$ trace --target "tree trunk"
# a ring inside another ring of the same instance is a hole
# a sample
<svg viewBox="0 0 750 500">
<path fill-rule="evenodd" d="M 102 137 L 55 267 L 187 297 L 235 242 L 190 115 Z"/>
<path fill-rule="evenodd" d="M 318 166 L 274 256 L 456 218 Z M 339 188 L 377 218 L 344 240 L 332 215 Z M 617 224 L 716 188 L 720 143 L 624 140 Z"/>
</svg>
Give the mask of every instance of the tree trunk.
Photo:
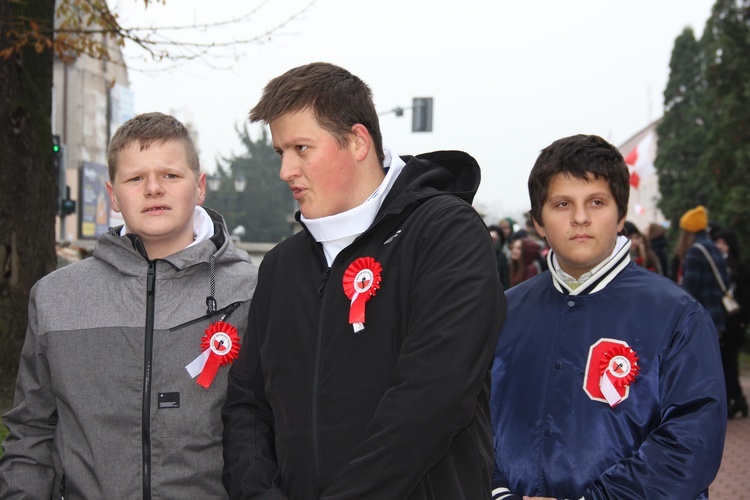
<svg viewBox="0 0 750 500">
<path fill-rule="evenodd" d="M 21 349 L 26 329 L 29 293 L 34 283 L 56 267 L 54 230 L 56 207 L 56 173 L 53 169 L 51 127 L 53 59 L 52 51 L 47 47 L 39 53 L 31 45 L 7 60 L 0 60 L 0 174 L 0 403 L 6 403 L 12 396 Z M 54 18 L 54 0 L 34 0 L 23 2 L 0 0 L 0 51 L 13 43 L 11 32 L 22 19 L 35 19 L 41 30 L 52 30 Z"/>
</svg>

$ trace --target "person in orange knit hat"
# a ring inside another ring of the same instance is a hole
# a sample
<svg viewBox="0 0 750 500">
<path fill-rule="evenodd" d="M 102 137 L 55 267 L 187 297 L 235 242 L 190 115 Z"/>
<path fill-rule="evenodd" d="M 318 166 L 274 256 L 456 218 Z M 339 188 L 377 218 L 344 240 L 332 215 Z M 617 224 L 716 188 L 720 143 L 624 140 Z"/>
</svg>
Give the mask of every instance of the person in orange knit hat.
<svg viewBox="0 0 750 500">
<path fill-rule="evenodd" d="M 679 263 L 678 270 L 678 283 L 695 297 L 709 312 L 713 320 L 720 338 L 726 327 L 726 312 L 722 302 L 723 292 L 714 272 L 709 257 L 718 271 L 722 281 L 728 287 L 730 282 L 726 270 L 723 257 L 719 249 L 715 245 L 708 232 L 708 214 L 705 206 L 699 205 L 689 210 L 681 217 L 679 226 L 682 230 L 676 247 L 675 256 Z"/>
</svg>

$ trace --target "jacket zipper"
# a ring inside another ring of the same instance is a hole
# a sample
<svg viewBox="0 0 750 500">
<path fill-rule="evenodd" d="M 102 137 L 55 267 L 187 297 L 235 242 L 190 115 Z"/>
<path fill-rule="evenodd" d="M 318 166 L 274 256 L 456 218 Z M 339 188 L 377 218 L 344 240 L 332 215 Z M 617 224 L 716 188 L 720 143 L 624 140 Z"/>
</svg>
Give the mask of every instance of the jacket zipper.
<svg viewBox="0 0 750 500">
<path fill-rule="evenodd" d="M 326 266 L 321 285 L 318 290 L 319 297 L 321 297 L 320 308 L 320 315 L 317 334 L 317 340 L 313 383 L 311 417 L 313 457 L 316 485 L 318 491 L 323 483 L 321 468 L 317 424 L 318 414 L 317 403 L 321 364 L 322 341 L 324 329 L 324 296 L 328 280 L 331 273 L 332 267 L 328 266 L 320 244 L 316 242 L 302 222 L 303 229 L 307 230 L 307 235 L 311 240 L 320 258 Z M 386 213 L 379 216 L 365 232 L 361 234 L 343 251 L 338 254 L 334 262 L 341 261 L 343 257 L 352 253 L 356 244 L 364 237 L 372 232 L 374 228 L 404 212 L 404 209 L 398 214 Z M 409 209 L 409 213 L 422 203 L 418 200 L 414 205 L 405 208 Z"/>
<path fill-rule="evenodd" d="M 317 402 L 321 365 L 322 342 L 324 329 L 324 314 L 325 310 L 324 303 L 324 296 L 328 280 L 332 271 L 332 267 L 327 265 L 321 246 L 317 243 L 316 247 L 318 255 L 326 265 L 326 269 L 322 279 L 322 283 L 317 292 L 321 298 L 320 309 L 320 316 L 318 325 L 316 349 L 315 363 L 313 379 L 312 406 L 311 411 L 312 443 L 314 459 L 314 466 L 317 488 L 319 489 L 323 482 L 320 459 L 318 431 L 318 406 Z M 373 227 L 391 218 L 391 215 L 387 214 L 376 220 L 362 235 L 356 238 L 354 242 L 348 246 L 349 252 L 341 251 L 335 260 L 334 264 L 353 251 L 354 244 L 371 231 Z"/>
<path fill-rule="evenodd" d="M 149 259 L 147 278 L 147 302 L 144 349 L 144 373 L 142 399 L 142 463 L 143 485 L 143 500 L 150 500 L 151 496 L 151 447 L 150 424 L 150 410 L 153 344 L 155 289 L 156 262 Z"/>
<path fill-rule="evenodd" d="M 311 424 L 312 423 L 312 442 L 314 457 L 314 462 L 316 481 L 318 488 L 323 484 L 323 479 L 321 470 L 318 431 L 318 388 L 320 376 L 322 343 L 323 331 L 324 300 L 321 300 L 321 312 L 318 325 L 315 362 L 315 367 L 313 383 Z M 323 278 L 323 282 L 319 289 L 319 296 L 323 299 L 327 282 L 331 272 L 331 268 L 327 267 Z"/>
</svg>

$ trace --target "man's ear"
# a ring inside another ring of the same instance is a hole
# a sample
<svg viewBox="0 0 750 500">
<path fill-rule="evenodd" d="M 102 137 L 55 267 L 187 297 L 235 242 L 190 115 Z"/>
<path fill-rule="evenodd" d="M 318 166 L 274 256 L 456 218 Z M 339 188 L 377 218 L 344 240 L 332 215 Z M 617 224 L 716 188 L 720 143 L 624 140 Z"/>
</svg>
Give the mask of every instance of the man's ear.
<svg viewBox="0 0 750 500">
<path fill-rule="evenodd" d="M 617 234 L 623 234 L 624 225 L 627 216 L 626 215 L 622 217 L 622 218 L 618 223 L 617 230 Z"/>
<path fill-rule="evenodd" d="M 196 205 L 201 205 L 205 202 L 206 188 L 206 175 L 204 172 L 200 172 L 198 179 L 198 191 L 197 196 Z"/>
<path fill-rule="evenodd" d="M 540 224 L 532 215 L 531 219 L 533 223 L 536 230 L 540 237 L 545 238 L 546 238 L 546 233 L 542 224 Z"/>
<path fill-rule="evenodd" d="M 113 187 L 110 181 L 105 181 L 105 186 L 109 196 L 112 210 L 120 214 L 120 209 L 116 199 Z"/>
<path fill-rule="evenodd" d="M 368 130 L 364 125 L 357 123 L 351 127 L 351 146 L 357 160 L 362 161 L 366 158 L 372 146 L 372 139 Z"/>
</svg>

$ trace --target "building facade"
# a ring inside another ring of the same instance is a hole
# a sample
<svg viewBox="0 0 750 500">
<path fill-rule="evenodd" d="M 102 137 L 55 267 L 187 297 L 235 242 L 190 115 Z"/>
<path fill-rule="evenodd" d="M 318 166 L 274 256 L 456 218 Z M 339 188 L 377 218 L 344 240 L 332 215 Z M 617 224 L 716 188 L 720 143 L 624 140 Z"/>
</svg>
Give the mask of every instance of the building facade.
<svg viewBox="0 0 750 500">
<path fill-rule="evenodd" d="M 59 137 L 62 148 L 62 161 L 65 175 L 60 190 L 69 189 L 68 197 L 76 202 L 76 211 L 65 217 L 58 217 L 56 224 L 56 236 L 59 241 L 70 241 L 97 237 L 118 215 L 111 212 L 104 184 L 107 179 L 106 154 L 109 139 L 116 128 L 134 114 L 133 98 L 130 92 L 127 69 L 119 46 L 109 47 L 110 61 L 99 60 L 86 55 L 74 57 L 67 61 L 55 58 L 53 72 L 53 107 L 52 132 Z"/>
<path fill-rule="evenodd" d="M 630 171 L 630 198 L 627 219 L 632 222 L 644 233 L 650 224 L 655 223 L 664 225 L 668 222 L 657 206 L 660 198 L 658 179 L 654 164 L 658 149 L 658 137 L 656 129 L 662 119 L 657 119 L 635 134 L 621 145 L 618 148 L 624 157 Z"/>
</svg>

